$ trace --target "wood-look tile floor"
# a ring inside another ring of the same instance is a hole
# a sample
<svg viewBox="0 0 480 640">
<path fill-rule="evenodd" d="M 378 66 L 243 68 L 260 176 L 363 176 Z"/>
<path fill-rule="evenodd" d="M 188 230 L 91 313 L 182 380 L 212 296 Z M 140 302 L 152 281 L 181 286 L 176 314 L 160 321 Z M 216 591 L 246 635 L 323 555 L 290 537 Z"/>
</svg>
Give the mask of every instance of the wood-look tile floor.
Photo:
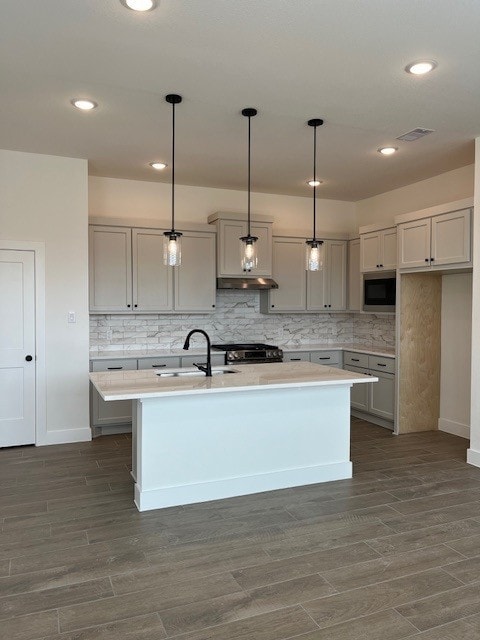
<svg viewBox="0 0 480 640">
<path fill-rule="evenodd" d="M 130 475 L 130 439 L 124 435 L 99 438 L 93 442 L 37 448 L 29 447 L 0 450 L 0 638 L 7 640 L 159 640 L 173 637 L 179 640 L 327 640 L 392 640 L 415 637 L 419 640 L 480 639 L 480 470 L 465 464 L 466 440 L 442 433 L 420 433 L 395 437 L 381 428 L 355 419 L 352 424 L 352 455 L 356 466 L 354 479 L 139 514 L 133 505 Z"/>
</svg>

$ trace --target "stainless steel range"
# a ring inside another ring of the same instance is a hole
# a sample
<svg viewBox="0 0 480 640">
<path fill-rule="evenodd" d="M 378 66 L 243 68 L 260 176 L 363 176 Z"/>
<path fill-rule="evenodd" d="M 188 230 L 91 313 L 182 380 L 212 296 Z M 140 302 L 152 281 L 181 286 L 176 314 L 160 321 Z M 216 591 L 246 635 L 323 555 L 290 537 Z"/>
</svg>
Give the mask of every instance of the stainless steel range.
<svg viewBox="0 0 480 640">
<path fill-rule="evenodd" d="M 225 352 L 225 364 L 230 364 L 234 362 L 238 364 L 267 363 L 283 362 L 283 353 L 281 349 L 275 346 L 259 343 L 227 343 L 225 344 L 212 344 L 212 349 Z"/>
</svg>

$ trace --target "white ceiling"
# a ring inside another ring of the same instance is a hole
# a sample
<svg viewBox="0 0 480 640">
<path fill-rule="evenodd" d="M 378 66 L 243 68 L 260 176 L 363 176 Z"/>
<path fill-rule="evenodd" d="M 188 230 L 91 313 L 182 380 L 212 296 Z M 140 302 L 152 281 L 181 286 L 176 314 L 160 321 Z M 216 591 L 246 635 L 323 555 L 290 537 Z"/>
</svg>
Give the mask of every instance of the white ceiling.
<svg viewBox="0 0 480 640">
<path fill-rule="evenodd" d="M 472 0 L 161 0 L 155 12 L 138 13 L 125 9 L 118 0 L 0 0 L 0 144 L 2 148 L 89 159 L 90 174 L 150 181 L 170 181 L 170 170 L 157 174 L 147 164 L 156 159 L 169 162 L 171 107 L 164 102 L 165 93 L 181 93 L 185 100 L 177 109 L 177 181 L 184 184 L 243 189 L 246 183 L 246 120 L 239 113 L 246 106 L 258 107 L 259 115 L 252 120 L 252 187 L 253 191 L 312 196 L 305 180 L 312 175 L 312 129 L 305 125 L 308 118 L 323 117 L 326 124 L 318 130 L 318 173 L 324 181 L 318 196 L 333 199 L 358 200 L 474 162 L 473 139 L 480 134 L 480 84 L 477 64 L 480 57 L 480 2 Z M 416 77 L 404 73 L 405 64 L 420 58 L 435 59 L 439 67 L 428 76 Z M 394 138 L 416 127 L 433 128 L 436 132 L 415 142 L 395 142 Z M 72 97 L 91 97 L 100 104 L 94 112 L 80 113 L 69 104 Z M 394 143 L 400 152 L 388 158 L 379 155 L 376 148 Z"/>
</svg>

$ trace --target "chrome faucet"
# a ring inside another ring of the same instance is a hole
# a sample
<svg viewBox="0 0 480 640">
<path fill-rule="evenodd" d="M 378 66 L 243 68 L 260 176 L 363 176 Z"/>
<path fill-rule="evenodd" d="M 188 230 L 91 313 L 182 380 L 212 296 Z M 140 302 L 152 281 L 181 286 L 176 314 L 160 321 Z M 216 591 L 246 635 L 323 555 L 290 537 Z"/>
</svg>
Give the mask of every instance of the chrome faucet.
<svg viewBox="0 0 480 640">
<path fill-rule="evenodd" d="M 212 377 L 211 360 L 211 342 L 209 337 L 207 333 L 203 330 L 198 329 L 194 329 L 188 333 L 184 343 L 183 349 L 188 350 L 190 346 L 190 339 L 193 334 L 199 333 L 205 336 L 207 343 L 207 361 L 206 366 L 201 364 L 193 363 L 197 368 L 205 373 L 207 377 Z"/>
</svg>

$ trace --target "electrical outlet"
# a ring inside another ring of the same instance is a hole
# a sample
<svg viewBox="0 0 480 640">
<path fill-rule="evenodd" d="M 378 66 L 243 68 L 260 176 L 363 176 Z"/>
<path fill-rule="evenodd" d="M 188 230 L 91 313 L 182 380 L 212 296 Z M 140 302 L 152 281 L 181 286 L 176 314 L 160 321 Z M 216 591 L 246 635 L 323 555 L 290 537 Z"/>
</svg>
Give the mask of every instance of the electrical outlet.
<svg viewBox="0 0 480 640">
<path fill-rule="evenodd" d="M 73 311 L 69 311 L 67 315 L 67 322 L 70 323 L 76 323 L 76 313 Z"/>
</svg>

